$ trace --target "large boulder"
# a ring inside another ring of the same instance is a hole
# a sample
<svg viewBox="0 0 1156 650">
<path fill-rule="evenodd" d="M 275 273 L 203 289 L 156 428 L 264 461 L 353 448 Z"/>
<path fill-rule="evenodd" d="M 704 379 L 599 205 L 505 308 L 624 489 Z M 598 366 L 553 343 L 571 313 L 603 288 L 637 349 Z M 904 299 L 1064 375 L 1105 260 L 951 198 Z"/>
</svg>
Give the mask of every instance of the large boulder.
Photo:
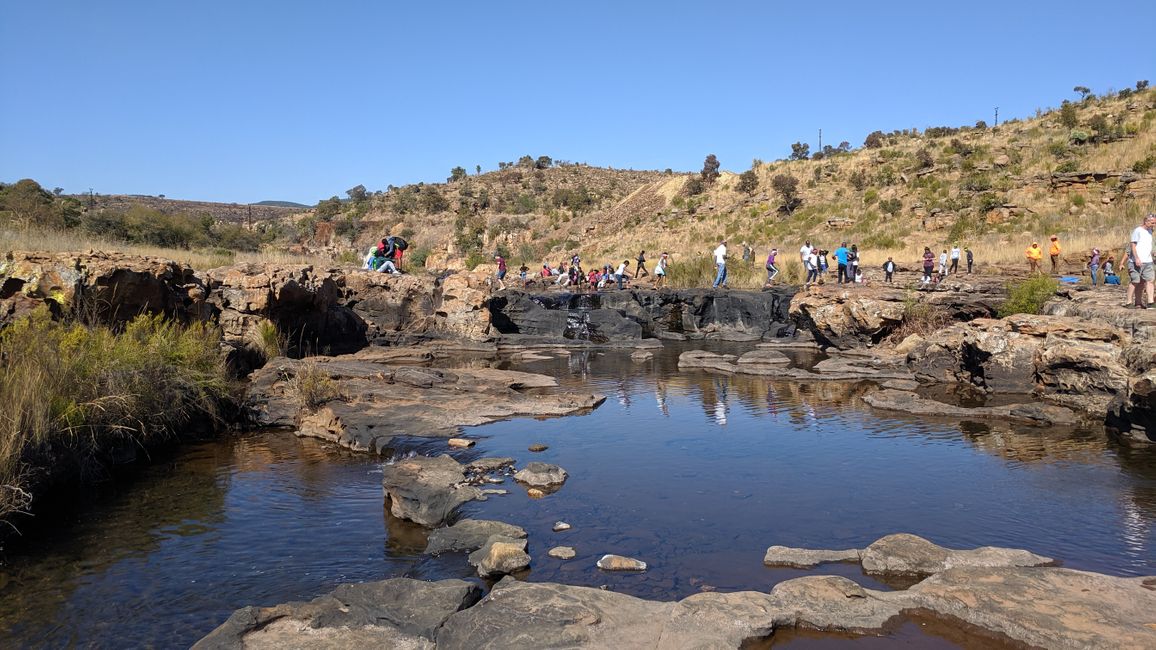
<svg viewBox="0 0 1156 650">
<path fill-rule="evenodd" d="M 525 530 L 520 527 L 500 521 L 463 519 L 451 526 L 436 529 L 429 534 L 426 553 L 435 555 L 448 552 L 474 551 L 483 547 L 491 537 L 496 536 L 513 539 L 525 539 L 527 535 Z"/>
<path fill-rule="evenodd" d="M 848 349 L 871 343 L 877 343 L 902 324 L 905 312 L 905 305 L 902 301 L 884 300 L 866 297 L 845 289 L 845 291 L 797 293 L 790 303 L 790 315 L 802 328 L 809 329 L 821 344 L 842 349 Z"/>
<path fill-rule="evenodd" d="M 383 465 L 383 489 L 389 500 L 391 513 L 396 517 L 430 527 L 441 526 L 455 509 L 463 503 L 480 498 L 482 494 L 478 488 L 466 484 L 466 468 L 448 455 L 443 455 L 436 457 L 413 457 Z"/>
<path fill-rule="evenodd" d="M 531 562 L 531 557 L 526 553 L 527 543 L 526 538 L 514 538 L 496 534 L 489 537 L 481 547 L 468 556 L 468 562 L 477 569 L 478 575 L 484 578 L 493 576 L 510 574 L 528 567 Z"/>
</svg>

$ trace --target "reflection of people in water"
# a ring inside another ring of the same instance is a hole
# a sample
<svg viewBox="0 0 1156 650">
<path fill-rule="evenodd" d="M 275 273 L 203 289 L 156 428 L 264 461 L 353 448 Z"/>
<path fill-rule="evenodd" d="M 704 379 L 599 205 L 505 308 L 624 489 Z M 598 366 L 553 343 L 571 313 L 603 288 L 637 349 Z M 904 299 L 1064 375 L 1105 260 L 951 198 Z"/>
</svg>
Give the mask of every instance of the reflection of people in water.
<svg viewBox="0 0 1156 650">
<path fill-rule="evenodd" d="M 773 386 L 768 385 L 767 389 L 766 398 L 768 413 L 772 415 L 777 415 L 778 407 L 777 408 L 778 398 Z"/>
<path fill-rule="evenodd" d="M 630 396 L 626 386 L 625 379 L 619 379 L 616 386 L 616 393 L 619 403 L 625 407 L 630 407 Z"/>
<path fill-rule="evenodd" d="M 657 404 L 660 411 L 664 416 L 669 417 L 670 415 L 667 400 L 667 387 L 665 381 L 657 381 L 655 393 Z"/>
<path fill-rule="evenodd" d="M 728 401 L 728 388 L 727 379 L 715 377 L 714 382 L 716 398 L 713 413 L 715 421 L 721 426 L 726 426 L 729 407 Z"/>
</svg>

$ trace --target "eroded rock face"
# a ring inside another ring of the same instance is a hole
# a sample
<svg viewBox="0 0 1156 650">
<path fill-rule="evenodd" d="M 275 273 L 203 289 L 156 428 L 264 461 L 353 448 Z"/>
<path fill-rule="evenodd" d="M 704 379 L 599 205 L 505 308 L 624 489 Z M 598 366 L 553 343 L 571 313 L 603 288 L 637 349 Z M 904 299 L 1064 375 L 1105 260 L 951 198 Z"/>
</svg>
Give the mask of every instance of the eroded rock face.
<svg viewBox="0 0 1156 650">
<path fill-rule="evenodd" d="M 811 331 L 822 344 L 847 349 L 879 341 L 897 328 L 903 321 L 905 306 L 902 301 L 883 300 L 867 297 L 846 290 L 797 294 L 790 304 L 790 314 L 800 326 Z"/>
<path fill-rule="evenodd" d="M 160 314 L 183 323 L 210 320 L 215 316 L 212 307 L 204 302 L 208 292 L 205 284 L 190 267 L 168 259 L 92 251 L 85 253 L 45 253 L 11 251 L 0 262 L 0 325 L 45 303 L 56 313 L 77 309 L 90 312 L 103 321 L 111 323 L 125 322 L 143 313 Z"/>
<path fill-rule="evenodd" d="M 654 338 L 678 340 L 695 339 L 713 339 L 737 341 L 755 341 L 765 338 L 774 338 L 788 328 L 787 306 L 794 291 L 785 287 L 766 292 L 732 291 L 720 292 L 703 289 L 601 291 L 595 294 L 533 293 L 511 290 L 496 294 L 489 302 L 494 328 L 503 335 L 526 335 L 591 341 L 597 343 Z"/>
<path fill-rule="evenodd" d="M 480 489 L 466 484 L 465 467 L 446 454 L 436 457 L 414 457 L 387 464 L 383 468 L 383 489 L 389 499 L 391 513 L 396 517 L 430 527 L 441 526 L 460 504 L 482 497 Z"/>
<path fill-rule="evenodd" d="M 430 648 L 443 623 L 455 612 L 471 606 L 481 598 L 480 587 L 461 580 L 426 582 L 402 578 L 376 582 L 342 585 L 332 592 L 309 602 L 288 603 L 271 607 L 248 607 L 238 610 L 222 625 L 193 646 L 199 650 L 221 650 L 254 647 L 367 647 L 363 643 L 385 643 L 384 647 Z"/>
<path fill-rule="evenodd" d="M 972 419 L 996 419 L 1042 425 L 1074 425 L 1080 420 L 1077 414 L 1065 407 L 1034 402 L 999 406 L 961 407 L 921 397 L 915 393 L 903 390 L 885 389 L 864 396 L 863 400 L 869 405 L 878 409 L 919 415 L 967 420 Z"/>
</svg>

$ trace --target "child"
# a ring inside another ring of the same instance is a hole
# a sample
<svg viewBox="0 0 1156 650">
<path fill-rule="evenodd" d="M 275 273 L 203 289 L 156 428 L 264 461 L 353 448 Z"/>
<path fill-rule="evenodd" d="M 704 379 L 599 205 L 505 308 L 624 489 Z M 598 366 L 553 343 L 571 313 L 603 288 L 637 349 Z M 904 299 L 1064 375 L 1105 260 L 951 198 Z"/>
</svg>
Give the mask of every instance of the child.
<svg viewBox="0 0 1156 650">
<path fill-rule="evenodd" d="M 893 261 L 893 258 L 889 256 L 886 263 L 882 266 L 885 273 L 885 283 L 893 283 L 893 274 L 895 270 L 895 265 Z"/>
</svg>

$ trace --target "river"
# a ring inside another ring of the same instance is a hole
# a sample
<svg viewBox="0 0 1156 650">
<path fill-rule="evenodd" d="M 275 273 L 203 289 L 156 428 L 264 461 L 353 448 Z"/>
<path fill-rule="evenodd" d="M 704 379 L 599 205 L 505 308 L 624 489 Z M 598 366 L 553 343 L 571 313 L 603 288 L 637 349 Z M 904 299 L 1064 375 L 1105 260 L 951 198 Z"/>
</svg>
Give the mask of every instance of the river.
<svg viewBox="0 0 1156 650">
<path fill-rule="evenodd" d="M 480 441 L 475 448 L 452 452 L 461 461 L 484 456 L 513 456 L 521 465 L 535 459 L 564 466 L 571 476 L 561 491 L 535 501 L 511 481 L 499 486 L 511 494 L 464 505 L 463 516 L 504 520 L 527 529 L 533 566 L 523 579 L 601 586 L 648 598 L 675 599 L 703 590 L 768 590 L 782 580 L 812 573 L 838 573 L 873 588 L 890 589 L 852 565 L 825 565 L 813 571 L 766 568 L 760 560 L 769 545 L 833 548 L 861 547 L 888 533 L 912 532 L 949 547 L 1011 546 L 1054 557 L 1067 567 L 1120 575 L 1156 574 L 1156 451 L 1117 446 L 1099 428 L 1059 430 L 1007 424 L 927 419 L 873 411 L 859 400 L 867 384 L 788 382 L 677 371 L 678 345 L 669 345 L 643 364 L 631 361 L 628 351 L 576 351 L 504 367 L 556 375 L 564 386 L 604 393 L 608 401 L 590 414 L 557 419 L 517 419 L 469 429 L 463 433 Z M 240 607 L 314 598 L 341 583 L 405 576 L 430 579 L 471 576 L 463 555 L 424 556 L 425 530 L 390 517 L 382 501 L 380 460 L 274 430 L 185 446 L 126 480 L 110 484 L 6 549 L 0 576 L 0 647 L 172 647 L 192 644 Z M 606 574 L 592 567 L 604 552 L 635 556 L 651 565 L 644 574 Z M 443 440 L 401 440 L 398 453 L 446 451 Z M 920 631 L 907 624 L 888 641 L 927 645 Z M 577 558 L 564 562 L 547 557 L 547 549 L 562 544 L 576 547 Z M 561 534 L 550 530 L 561 519 L 574 527 Z M 813 640 L 799 637 L 786 645 L 806 648 Z M 549 445 L 541 454 L 526 451 L 532 442 Z M 712 349 L 742 351 L 742 346 L 714 345 Z M 796 353 L 801 366 L 811 362 L 806 353 Z"/>
</svg>

